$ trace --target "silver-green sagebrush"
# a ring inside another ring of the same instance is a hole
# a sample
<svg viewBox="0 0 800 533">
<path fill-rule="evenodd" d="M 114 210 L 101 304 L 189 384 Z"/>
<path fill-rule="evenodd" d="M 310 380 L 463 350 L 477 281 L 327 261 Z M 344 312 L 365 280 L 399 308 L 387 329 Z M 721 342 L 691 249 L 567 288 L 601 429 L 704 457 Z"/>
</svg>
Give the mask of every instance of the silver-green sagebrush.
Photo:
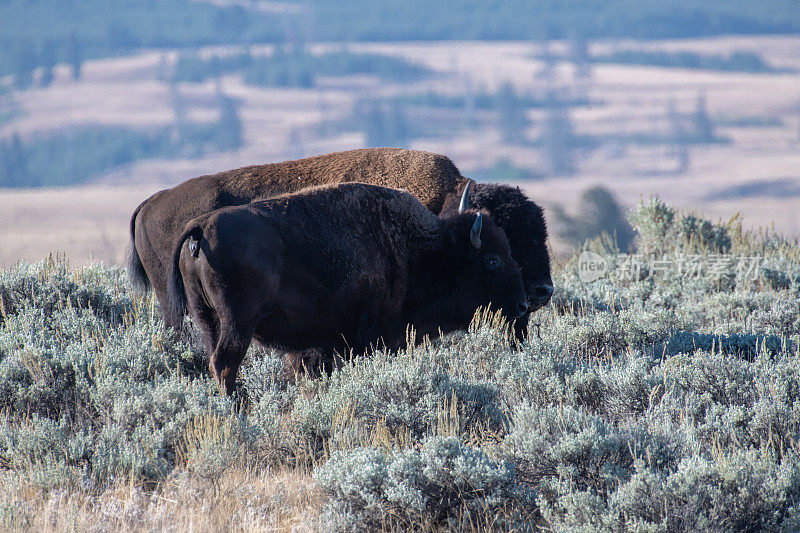
<svg viewBox="0 0 800 533">
<path fill-rule="evenodd" d="M 319 526 L 324 529 L 489 528 L 503 530 L 719 531 L 794 530 L 800 528 L 800 252 L 797 243 L 771 234 L 743 232 L 737 219 L 718 225 L 655 200 L 644 203 L 629 216 L 638 236 L 636 252 L 660 259 L 681 254 L 755 256 L 762 258 L 756 276 L 687 277 L 643 274 L 635 278 L 602 277 L 587 283 L 579 277 L 579 252 L 556 269 L 553 304 L 531 316 L 530 338 L 517 348 L 509 343 L 502 324 L 485 313 L 466 331 L 395 354 L 380 352 L 351 361 L 330 376 L 314 380 L 286 373 L 279 353 L 253 347 L 240 376 L 240 393 L 231 399 L 221 396 L 208 376 L 201 350 L 193 339 L 165 330 L 154 301 L 131 293 L 122 270 L 96 265 L 73 270 L 57 257 L 0 271 L 0 483 L 44 491 L 101 491 L 126 478 L 145 490 L 178 474 L 213 479 L 242 460 L 261 470 L 277 464 L 315 468 L 314 479 L 326 498 Z M 16 528 L 31 522 L 25 504 L 0 506 L 0 528 Z M 614 266 L 621 259 L 612 238 L 600 238 L 584 247 Z"/>
</svg>

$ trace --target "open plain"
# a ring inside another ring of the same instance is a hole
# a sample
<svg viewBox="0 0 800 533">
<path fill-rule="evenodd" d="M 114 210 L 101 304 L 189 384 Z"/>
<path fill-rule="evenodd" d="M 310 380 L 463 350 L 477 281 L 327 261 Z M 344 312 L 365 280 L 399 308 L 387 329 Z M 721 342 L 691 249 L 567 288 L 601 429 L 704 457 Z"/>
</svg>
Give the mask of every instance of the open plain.
<svg viewBox="0 0 800 533">
<path fill-rule="evenodd" d="M 452 42 L 351 44 L 347 50 L 399 56 L 433 70 L 435 75 L 410 83 L 390 82 L 363 75 L 320 78 L 313 89 L 265 88 L 245 84 L 239 74 L 226 75 L 217 82 L 177 83 L 189 120 L 207 121 L 215 119 L 214 94 L 220 90 L 239 101 L 244 143 L 240 149 L 188 158 L 142 160 L 105 171 L 74 187 L 21 190 L 0 188 L 0 265 L 39 258 L 57 249 L 79 264 L 91 258 L 113 264 L 124 258 L 129 214 L 148 195 L 191 177 L 251 164 L 257 164 L 364 146 L 365 134 L 346 122 L 359 100 L 431 93 L 459 95 L 496 91 L 501 84 L 511 82 L 519 94 L 543 95 L 549 90 L 565 96 L 583 90 L 589 103 L 572 108 L 571 117 L 575 135 L 594 139 L 591 146 L 575 149 L 576 169 L 572 176 L 546 174 L 542 147 L 537 144 L 547 119 L 543 108 L 528 109 L 529 127 L 520 142 L 504 142 L 492 111 L 475 110 L 475 126 L 455 129 L 451 135 L 413 138 L 408 147 L 448 154 L 466 176 L 478 171 L 493 181 L 508 182 L 509 178 L 489 170 L 500 160 L 529 170 L 535 178 L 516 182 L 538 202 L 576 210 L 580 192 L 598 183 L 613 192 L 626 208 L 654 194 L 678 207 L 699 210 L 714 220 L 741 212 L 746 227 L 770 227 L 794 237 L 800 233 L 800 58 L 800 36 L 736 36 L 701 39 L 658 41 L 596 41 L 589 46 L 593 56 L 623 49 L 686 51 L 701 54 L 729 54 L 736 51 L 756 52 L 777 71 L 750 73 L 592 62 L 589 77 L 578 84 L 570 61 L 556 60 L 550 74 L 544 77 L 540 45 L 526 42 Z M 80 81 L 72 81 L 65 66 L 57 67 L 53 85 L 2 96 L 4 106 L 12 111 L 0 126 L 0 141 L 66 131 L 84 126 L 120 126 L 146 131 L 168 126 L 175 120 L 169 84 L 162 73 L 177 60 L 178 52 L 146 52 L 131 56 L 86 62 Z M 701 97 L 721 142 L 688 147 L 688 165 L 681 169 L 673 146 L 630 140 L 669 135 L 668 106 L 687 117 L 692 114 Z M 409 116 L 418 121 L 438 121 L 437 111 L 409 104 Z M 203 49 L 205 56 L 237 53 L 236 47 Z M 548 50 L 557 57 L 565 57 L 565 43 L 554 42 Z M 311 53 L 340 49 L 341 45 L 312 44 Z M 253 54 L 271 54 L 267 46 L 250 48 Z M 447 116 L 467 113 L 456 109 Z"/>
</svg>

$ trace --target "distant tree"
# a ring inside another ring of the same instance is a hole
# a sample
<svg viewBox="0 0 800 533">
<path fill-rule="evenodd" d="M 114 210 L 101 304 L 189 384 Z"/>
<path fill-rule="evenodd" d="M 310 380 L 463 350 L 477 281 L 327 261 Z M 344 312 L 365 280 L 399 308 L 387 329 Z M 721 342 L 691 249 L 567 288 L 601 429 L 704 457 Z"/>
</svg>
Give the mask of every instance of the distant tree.
<svg viewBox="0 0 800 533">
<path fill-rule="evenodd" d="M 226 95 L 219 88 L 217 95 L 219 111 L 219 116 L 216 133 L 217 147 L 222 150 L 232 150 L 240 148 L 243 143 L 243 130 L 238 111 L 238 101 Z"/>
<path fill-rule="evenodd" d="M 32 82 L 32 75 L 33 71 L 36 67 L 37 59 L 33 49 L 33 44 L 29 41 L 21 41 L 18 45 L 14 55 L 14 62 L 15 86 L 19 89 L 24 89 L 30 86 Z"/>
<path fill-rule="evenodd" d="M 303 158 L 305 155 L 305 148 L 301 137 L 299 131 L 295 128 L 291 128 L 288 141 L 289 145 L 290 159 L 294 160 Z"/>
<path fill-rule="evenodd" d="M 669 127 L 669 131 L 668 135 L 673 154 L 676 156 L 677 160 L 676 174 L 683 174 L 688 170 L 690 165 L 689 142 L 688 136 L 684 124 L 684 117 L 678 112 L 674 98 L 670 99 L 667 108 L 667 119 Z"/>
<path fill-rule="evenodd" d="M 188 122 L 186 114 L 186 108 L 185 103 L 181 95 L 175 82 L 171 82 L 169 86 L 170 94 L 170 101 L 173 113 L 173 118 L 172 139 L 176 146 L 182 149 L 188 141 Z"/>
<path fill-rule="evenodd" d="M 134 48 L 140 45 L 139 39 L 135 36 L 127 26 L 115 21 L 114 21 L 107 27 L 107 41 L 111 49 L 119 51 Z"/>
<path fill-rule="evenodd" d="M 575 137 L 574 128 L 570 114 L 569 107 L 558 101 L 553 93 L 548 98 L 548 103 L 541 143 L 543 147 L 548 173 L 552 175 L 573 175 L 576 170 L 574 151 Z"/>
<path fill-rule="evenodd" d="M 611 192 L 602 186 L 595 186 L 584 191 L 581 195 L 578 210 L 574 216 L 570 215 L 560 206 L 554 206 L 551 210 L 555 219 L 558 223 L 558 236 L 571 245 L 577 247 L 581 246 L 587 241 L 606 233 L 616 237 L 616 241 L 620 249 L 624 251 L 630 249 L 634 236 L 634 232 L 627 220 L 624 211 L 620 206 Z"/>
<path fill-rule="evenodd" d="M 395 101 L 387 106 L 376 104 L 369 105 L 363 114 L 363 128 L 366 138 L 367 145 L 371 147 L 390 146 L 401 147 L 407 145 L 410 135 L 410 128 L 404 112 L 399 102 Z"/>
<path fill-rule="evenodd" d="M 165 81 L 170 79 L 170 63 L 167 56 L 166 52 L 162 50 L 159 54 L 158 72 L 157 76 L 160 81 Z"/>
<path fill-rule="evenodd" d="M 395 100 L 390 104 L 387 116 L 387 131 L 390 143 L 395 146 L 406 146 L 410 138 L 410 127 L 405 113 L 399 101 Z"/>
<path fill-rule="evenodd" d="M 485 173 L 487 179 L 504 182 L 510 182 L 540 179 L 542 176 L 535 173 L 532 169 L 516 165 L 510 158 L 498 158 L 492 164 Z"/>
<path fill-rule="evenodd" d="M 314 68 L 314 61 L 312 57 L 304 51 L 304 48 L 299 48 L 295 47 L 287 57 L 287 62 L 286 67 L 288 73 L 287 78 L 287 85 L 293 87 L 309 88 L 313 87 L 315 83 Z"/>
<path fill-rule="evenodd" d="M 72 76 L 74 80 L 79 80 L 82 72 L 82 66 L 84 59 L 84 53 L 82 44 L 74 32 L 67 40 L 65 48 L 67 61 L 72 70 Z"/>
<path fill-rule="evenodd" d="M 588 82 L 591 77 L 591 58 L 589 52 L 589 40 L 580 32 L 572 31 L 569 40 L 569 58 L 575 66 L 575 78 L 577 82 L 582 83 Z"/>
<path fill-rule="evenodd" d="M 499 126 L 503 141 L 507 143 L 516 144 L 524 144 L 526 141 L 526 130 L 530 123 L 526 115 L 522 100 L 517 94 L 512 84 L 508 82 L 504 82 L 498 90 L 497 99 L 497 107 L 499 115 Z"/>
<path fill-rule="evenodd" d="M 558 59 L 550 50 L 549 41 L 546 40 L 542 42 L 540 57 L 543 62 L 542 68 L 536 73 L 536 78 L 543 80 L 547 85 L 549 87 L 553 80 L 555 73 L 555 69 Z"/>
<path fill-rule="evenodd" d="M 51 39 L 46 39 L 42 47 L 41 60 L 43 71 L 40 81 L 40 85 L 43 87 L 48 87 L 52 82 L 54 78 L 54 68 L 56 65 L 56 43 Z"/>
<path fill-rule="evenodd" d="M 384 115 L 378 105 L 372 105 L 367 107 L 363 114 L 364 131 L 366 139 L 367 146 L 372 147 L 385 146 L 385 138 L 384 134 L 385 128 L 385 122 Z"/>
<path fill-rule="evenodd" d="M 692 121 L 695 140 L 697 142 L 706 143 L 713 142 L 716 138 L 713 125 L 706 108 L 706 101 L 705 94 L 699 93 L 696 102 L 695 110 L 692 116 Z"/>
<path fill-rule="evenodd" d="M 464 98 L 464 123 L 466 127 L 471 128 L 477 125 L 475 110 L 476 108 L 476 97 L 475 90 L 472 79 L 466 72 L 463 76 L 463 84 L 465 97 Z"/>
<path fill-rule="evenodd" d="M 190 50 L 180 54 L 173 70 L 173 79 L 176 81 L 181 81 L 198 83 L 204 81 L 208 75 L 208 69 L 206 63 L 201 59 L 196 50 Z"/>
<path fill-rule="evenodd" d="M 609 190 L 601 186 L 595 186 L 583 192 L 581 196 L 581 204 L 582 216 L 585 226 L 584 232 L 586 233 L 584 240 L 591 238 L 603 232 L 616 236 L 617 243 L 622 250 L 630 249 L 634 236 L 634 232 L 627 219 L 623 210 Z"/>
<path fill-rule="evenodd" d="M 247 56 L 241 56 L 246 59 L 241 67 L 245 68 L 243 75 L 245 82 L 257 85 L 276 87 L 296 87 L 309 88 L 314 86 L 315 80 L 316 58 L 302 50 L 292 47 L 287 50 L 284 45 L 276 45 L 271 57 L 254 59 Z"/>
<path fill-rule="evenodd" d="M 574 67 L 574 82 L 576 90 L 576 97 L 580 99 L 588 99 L 592 72 L 592 65 L 589 50 L 589 41 L 582 32 L 572 31 L 568 43 L 568 56 Z"/>
<path fill-rule="evenodd" d="M 28 185 L 28 175 L 27 160 L 24 147 L 18 134 L 14 134 L 11 140 L 0 143 L 0 187 L 16 187 Z"/>
<path fill-rule="evenodd" d="M 248 17 L 246 12 L 243 6 L 234 5 L 230 7 L 218 10 L 215 19 L 215 29 L 219 32 L 226 34 L 226 36 L 236 38 L 240 37 L 243 31 L 247 27 Z"/>
</svg>

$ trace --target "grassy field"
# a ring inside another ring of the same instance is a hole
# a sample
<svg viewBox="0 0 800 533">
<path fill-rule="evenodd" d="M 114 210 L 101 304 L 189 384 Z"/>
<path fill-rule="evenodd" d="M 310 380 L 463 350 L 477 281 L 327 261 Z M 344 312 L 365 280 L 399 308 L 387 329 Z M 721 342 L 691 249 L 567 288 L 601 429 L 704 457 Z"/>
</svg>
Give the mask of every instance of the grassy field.
<svg viewBox="0 0 800 533">
<path fill-rule="evenodd" d="M 39 531 L 86 530 L 136 531 L 157 529 L 279 531 L 350 530 L 762 531 L 797 530 L 800 522 L 800 246 L 773 234 L 750 234 L 734 223 L 722 227 L 654 201 L 642 204 L 629 215 L 639 237 L 634 256 L 621 255 L 608 238 L 588 244 L 607 266 L 608 275 L 592 282 L 581 282 L 578 255 L 556 264 L 554 301 L 531 317 L 531 336 L 519 346 L 509 344 L 504 325 L 487 313 L 478 316 L 469 331 L 412 346 L 396 354 L 377 353 L 351 361 L 330 376 L 316 380 L 286 374 L 279 352 L 252 347 L 233 399 L 221 396 L 207 374 L 205 357 L 192 336 L 165 331 L 154 299 L 131 292 L 123 270 L 95 265 L 73 268 L 58 256 L 0 271 L 0 529 Z M 663 268 L 692 257 L 705 266 L 695 275 Z"/>
</svg>

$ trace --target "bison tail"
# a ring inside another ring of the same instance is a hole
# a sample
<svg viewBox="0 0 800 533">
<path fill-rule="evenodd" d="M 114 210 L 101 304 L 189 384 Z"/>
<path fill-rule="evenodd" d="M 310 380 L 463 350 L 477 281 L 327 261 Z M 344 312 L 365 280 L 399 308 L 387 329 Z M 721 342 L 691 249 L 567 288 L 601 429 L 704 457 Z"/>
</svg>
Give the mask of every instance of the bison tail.
<svg viewBox="0 0 800 533">
<path fill-rule="evenodd" d="M 180 258 L 185 240 L 191 239 L 198 242 L 202 236 L 202 228 L 198 225 L 192 225 L 187 228 L 177 241 L 173 255 L 172 264 L 168 280 L 168 302 L 166 314 L 168 315 L 169 323 L 178 325 L 182 323 L 183 317 L 186 313 L 187 301 L 184 283 L 180 269 Z M 192 249 L 194 255 L 199 248 L 199 244 Z"/>
<path fill-rule="evenodd" d="M 133 212 L 130 222 L 130 233 L 131 241 L 127 256 L 127 270 L 130 283 L 137 291 L 146 292 L 149 290 L 151 285 L 135 245 L 135 226 L 137 217 L 141 209 L 147 201 L 140 204 Z"/>
</svg>

